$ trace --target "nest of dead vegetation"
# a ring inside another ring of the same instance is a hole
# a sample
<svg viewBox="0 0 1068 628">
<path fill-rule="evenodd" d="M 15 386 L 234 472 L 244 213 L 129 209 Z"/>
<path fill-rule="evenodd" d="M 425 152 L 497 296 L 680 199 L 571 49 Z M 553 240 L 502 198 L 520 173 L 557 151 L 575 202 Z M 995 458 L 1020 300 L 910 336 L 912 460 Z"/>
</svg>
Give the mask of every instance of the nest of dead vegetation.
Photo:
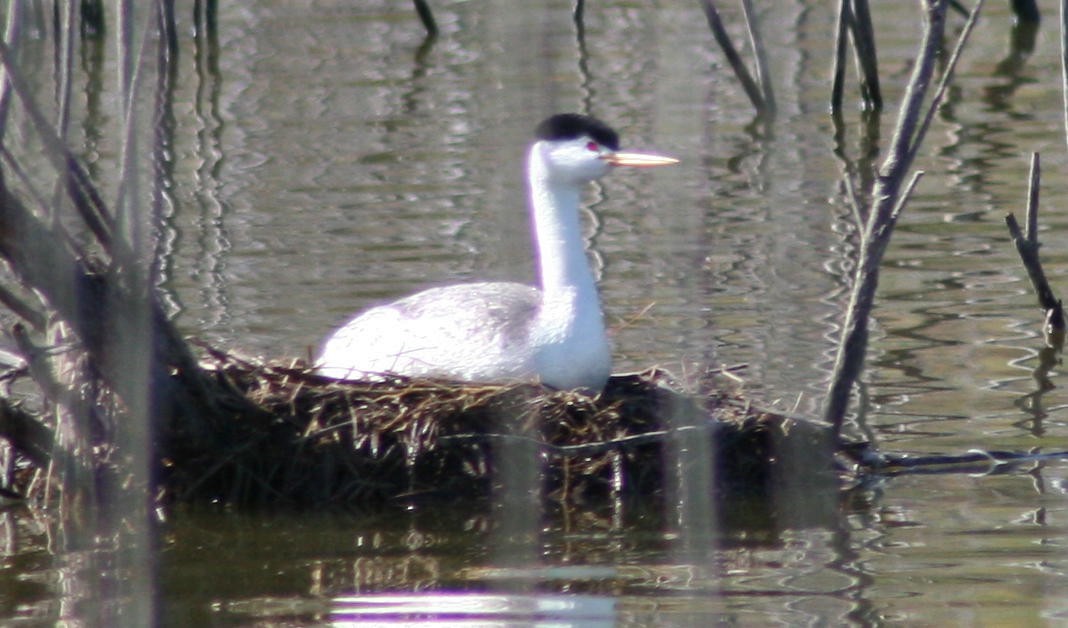
<svg viewBox="0 0 1068 628">
<path fill-rule="evenodd" d="M 699 393 L 683 394 L 670 374 L 658 369 L 612 378 L 602 394 L 592 397 L 576 391 L 555 391 L 534 384 L 474 385 L 443 381 L 396 378 L 378 382 L 339 382 L 319 376 L 302 364 L 259 363 L 212 351 L 204 366 L 218 382 L 252 404 L 210 425 L 171 424 L 160 434 L 165 460 L 160 484 L 171 501 L 215 501 L 248 505 L 366 505 L 403 498 L 487 496 L 500 475 L 497 465 L 503 451 L 540 466 L 543 493 L 575 504 L 599 498 L 662 495 L 668 476 L 664 461 L 681 458 L 668 454 L 701 445 L 713 452 L 715 485 L 724 490 L 761 491 L 778 482 L 832 472 L 833 441 L 825 426 L 753 408 L 729 377 L 710 377 Z"/>
</svg>

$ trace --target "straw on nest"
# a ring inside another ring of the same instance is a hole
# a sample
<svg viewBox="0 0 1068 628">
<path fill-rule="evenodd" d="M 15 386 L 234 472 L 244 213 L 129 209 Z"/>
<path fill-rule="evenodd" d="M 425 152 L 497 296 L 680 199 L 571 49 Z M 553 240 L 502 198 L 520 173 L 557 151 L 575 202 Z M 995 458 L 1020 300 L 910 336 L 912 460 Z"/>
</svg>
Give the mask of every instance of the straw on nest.
<svg viewBox="0 0 1068 628">
<path fill-rule="evenodd" d="M 595 398 L 576 391 L 554 391 L 535 384 L 475 385 L 443 381 L 394 378 L 378 382 L 338 382 L 317 375 L 303 364 L 263 364 L 212 350 L 204 366 L 220 382 L 254 404 L 256 412 L 240 411 L 210 427 L 171 424 L 161 433 L 164 458 L 162 485 L 171 500 L 304 506 L 326 504 L 368 505 L 401 497 L 467 497 L 488 495 L 497 473 L 495 454 L 508 445 L 521 447 L 542 465 L 544 493 L 568 500 L 587 500 L 607 496 L 651 496 L 664 491 L 665 448 L 707 437 L 714 446 L 717 487 L 765 489 L 773 479 L 795 476 L 799 467 L 810 473 L 830 470 L 833 450 L 829 433 L 820 425 L 754 409 L 730 386 L 692 395 L 680 393 L 670 375 L 658 369 L 612 378 L 604 391 Z"/>
</svg>

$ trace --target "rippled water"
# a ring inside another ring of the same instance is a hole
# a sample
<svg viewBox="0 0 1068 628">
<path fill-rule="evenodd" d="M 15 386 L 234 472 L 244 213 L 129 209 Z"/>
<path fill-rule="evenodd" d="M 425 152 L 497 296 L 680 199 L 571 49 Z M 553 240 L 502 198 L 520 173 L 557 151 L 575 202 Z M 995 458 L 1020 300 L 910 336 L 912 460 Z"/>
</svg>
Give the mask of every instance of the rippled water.
<svg viewBox="0 0 1068 628">
<path fill-rule="evenodd" d="M 567 2 L 433 2 L 442 35 L 421 54 L 422 34 L 408 4 L 372 0 L 359 3 L 221 3 L 217 51 L 190 36 L 189 7 L 182 6 L 165 289 L 183 330 L 223 345 L 270 357 L 306 355 L 331 328 L 360 307 L 437 283 L 482 278 L 533 279 L 522 174 L 522 157 L 531 127 L 553 110 L 588 110 L 616 126 L 628 148 L 658 149 L 684 160 L 675 169 L 616 173 L 591 190 L 586 225 L 621 372 L 659 364 L 683 376 L 706 365 L 746 363 L 750 391 L 769 404 L 815 413 L 822 399 L 856 239 L 842 190 L 843 154 L 862 164 L 868 150 L 856 111 L 845 114 L 846 132 L 837 144 L 826 104 L 835 19 L 828 3 L 798 2 L 762 13 L 780 112 L 770 130 L 760 128 L 693 3 L 588 3 L 584 45 L 578 41 Z M 167 624 L 338 621 L 407 616 L 413 604 L 432 615 L 494 621 L 541 619 L 586 624 L 707 621 L 710 615 L 739 623 L 1025 624 L 1064 621 L 1066 466 L 1054 463 L 1028 470 L 895 478 L 830 502 L 813 520 L 753 517 L 699 551 L 678 546 L 681 536 L 665 513 L 591 514 L 580 521 L 549 520 L 537 535 L 502 539 L 493 506 L 359 515 L 297 516 L 178 512 L 163 529 L 156 577 Z M 888 450 L 922 452 L 1066 447 L 1068 414 L 1059 361 L 1047 375 L 1052 389 L 1035 380 L 1041 349 L 1040 314 L 1002 222 L 1006 211 L 1023 212 L 1028 154 L 1043 152 L 1043 257 L 1055 289 L 1063 289 L 1068 268 L 1064 138 L 1056 30 L 1043 23 L 1030 55 L 1012 51 L 1009 9 L 994 2 L 986 11 L 917 164 L 926 172 L 887 252 L 860 409 L 867 432 Z M 108 542 L 73 552 L 63 544 L 56 521 L 15 508 L 1 511 L 0 616 L 44 619 L 91 617 L 93 582 Z M 94 77 L 87 54 L 76 69 L 72 143 L 109 190 L 115 190 L 120 136 L 112 48 L 100 48 L 107 84 Z M 886 111 L 877 122 L 885 146 L 917 43 L 920 22 L 913 4 L 875 3 Z M 25 64 L 48 74 L 51 42 L 45 29 L 25 42 Z M 517 567 L 506 559 L 512 551 L 535 559 Z"/>
</svg>

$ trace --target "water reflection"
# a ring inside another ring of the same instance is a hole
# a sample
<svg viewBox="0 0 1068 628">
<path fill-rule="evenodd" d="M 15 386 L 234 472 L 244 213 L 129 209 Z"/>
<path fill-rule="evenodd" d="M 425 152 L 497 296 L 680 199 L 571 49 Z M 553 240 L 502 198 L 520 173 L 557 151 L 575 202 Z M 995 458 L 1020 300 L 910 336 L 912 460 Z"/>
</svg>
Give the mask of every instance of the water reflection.
<svg viewBox="0 0 1068 628">
<path fill-rule="evenodd" d="M 333 600 L 330 612 L 330 624 L 337 626 L 353 625 L 371 620 L 393 624 L 417 620 L 420 624 L 439 625 L 444 623 L 457 626 L 472 625 L 508 625 L 518 621 L 526 625 L 616 626 L 615 602 L 612 598 L 583 596 L 532 596 L 465 594 L 406 596 L 397 595 L 340 597 Z"/>
<path fill-rule="evenodd" d="M 683 166 L 664 178 L 620 177 L 595 191 L 588 219 L 621 370 L 662 364 L 687 376 L 715 363 L 744 363 L 751 393 L 803 413 L 818 408 L 854 252 L 855 220 L 842 175 L 851 176 L 860 195 L 872 179 L 887 115 L 826 116 L 823 103 L 833 8 L 802 2 L 766 14 L 774 77 L 783 84 L 775 127 L 756 128 L 745 97 L 727 79 L 694 6 L 610 2 L 588 7 L 583 31 L 576 30 L 567 3 L 438 3 L 439 38 L 426 47 L 408 6 L 374 0 L 358 4 L 196 3 L 175 20 L 194 20 L 154 104 L 164 124 L 153 162 L 160 219 L 164 217 L 162 286 L 186 331 L 228 346 L 277 357 L 299 355 L 354 309 L 435 283 L 481 278 L 529 280 L 530 253 L 520 171 L 528 127 L 550 110 L 584 108 L 618 124 L 629 146 L 660 145 L 686 157 Z M 1023 471 L 894 478 L 841 493 L 836 485 L 811 486 L 785 472 L 770 495 L 717 498 L 702 490 L 713 474 L 707 446 L 681 439 L 673 444 L 669 494 L 543 513 L 537 496 L 537 459 L 517 453 L 518 508 L 420 503 L 382 513 L 287 515 L 179 512 L 163 527 L 157 578 L 165 618 L 176 624 L 350 621 L 379 611 L 396 620 L 424 610 L 444 621 L 461 608 L 489 622 L 506 619 L 687 624 L 718 618 L 753 623 L 953 623 L 964 609 L 978 618 L 1022 624 L 1065 619 L 1067 469 L 1047 462 Z M 1066 165 L 1052 130 L 1060 127 L 1059 56 L 1046 39 L 1015 26 L 1005 51 L 1006 7 L 992 7 L 922 159 L 927 174 L 887 256 L 867 378 L 860 389 L 860 426 L 884 447 L 914 451 L 1059 448 L 1068 432 L 1059 357 L 1043 348 L 1027 282 L 1006 239 L 1000 215 L 1024 199 L 1024 153 L 1055 143 L 1050 172 Z M 76 540 L 60 521 L 15 506 L 0 508 L 0 613 L 5 619 L 73 623 L 121 600 L 105 583 L 122 578 L 113 541 Z M 109 39 L 85 36 L 73 50 L 70 140 L 101 187 L 114 195 L 122 136 Z M 913 53 L 912 17 L 893 2 L 877 7 L 887 102 L 895 102 Z M 44 3 L 34 3 L 22 56 L 42 101 L 54 102 L 52 43 Z M 1068 272 L 1062 238 L 1050 237 L 1046 251 L 1055 284 Z M 1050 211 L 1046 227 L 1052 235 L 1068 231 L 1068 217 Z M 47 171 L 29 140 L 20 147 L 39 174 Z M 1064 191 L 1050 180 L 1046 202 L 1064 206 Z M 21 140 L 30 134 L 12 124 L 4 133 Z"/>
</svg>

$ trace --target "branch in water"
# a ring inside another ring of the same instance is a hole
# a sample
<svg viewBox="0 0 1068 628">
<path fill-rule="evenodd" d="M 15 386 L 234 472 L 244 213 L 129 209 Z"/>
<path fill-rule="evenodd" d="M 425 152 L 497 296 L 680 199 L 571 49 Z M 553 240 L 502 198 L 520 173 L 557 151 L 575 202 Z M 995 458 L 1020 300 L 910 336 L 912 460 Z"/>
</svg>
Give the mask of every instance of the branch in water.
<svg viewBox="0 0 1068 628">
<path fill-rule="evenodd" d="M 1022 232 L 1014 214 L 1010 213 L 1005 217 L 1006 224 L 1016 249 L 1027 272 L 1040 305 L 1046 311 L 1045 329 L 1047 340 L 1052 346 L 1059 346 L 1063 341 L 1066 323 L 1061 300 L 1057 299 L 1046 278 L 1038 253 L 1040 245 L 1037 234 L 1037 221 L 1041 170 L 1039 153 L 1033 153 L 1029 181 L 1028 201 L 1026 211 L 1026 232 Z"/>
</svg>

